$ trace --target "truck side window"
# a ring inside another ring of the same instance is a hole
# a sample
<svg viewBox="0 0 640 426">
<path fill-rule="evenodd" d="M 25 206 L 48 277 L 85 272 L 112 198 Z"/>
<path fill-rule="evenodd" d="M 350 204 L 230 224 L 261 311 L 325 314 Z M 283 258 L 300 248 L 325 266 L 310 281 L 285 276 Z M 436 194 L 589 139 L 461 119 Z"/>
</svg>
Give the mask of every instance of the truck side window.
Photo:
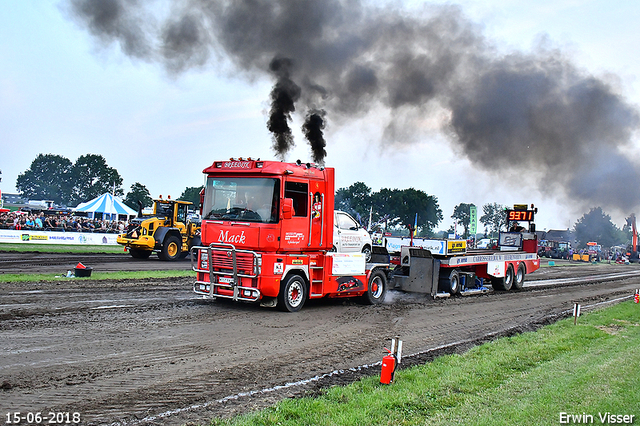
<svg viewBox="0 0 640 426">
<path fill-rule="evenodd" d="M 359 229 L 357 224 L 351 217 L 344 214 L 339 213 L 338 215 L 337 213 L 337 225 L 339 229 L 346 230 L 355 230 Z"/>
<path fill-rule="evenodd" d="M 309 197 L 308 192 L 308 184 L 303 182 L 297 182 L 287 181 L 285 184 L 285 190 L 284 194 L 285 198 L 293 198 L 293 204 L 294 212 L 293 216 L 308 216 L 308 201 Z"/>
</svg>

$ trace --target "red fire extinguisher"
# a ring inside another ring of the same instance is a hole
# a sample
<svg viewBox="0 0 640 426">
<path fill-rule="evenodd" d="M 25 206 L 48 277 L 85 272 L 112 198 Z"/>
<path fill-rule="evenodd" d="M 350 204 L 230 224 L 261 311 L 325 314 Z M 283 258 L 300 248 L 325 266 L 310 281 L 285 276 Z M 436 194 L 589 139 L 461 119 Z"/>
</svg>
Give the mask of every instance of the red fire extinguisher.
<svg viewBox="0 0 640 426">
<path fill-rule="evenodd" d="M 383 357 L 381 371 L 380 379 L 380 383 L 385 384 L 389 384 L 393 382 L 394 376 L 395 371 L 397 367 L 401 360 L 402 342 L 401 340 L 397 339 L 398 343 L 396 347 L 396 339 L 392 339 L 392 349 L 383 348 L 389 353 Z"/>
<path fill-rule="evenodd" d="M 396 359 L 394 355 L 387 349 L 389 354 L 383 357 L 381 370 L 380 383 L 385 384 L 390 384 L 393 380 L 394 375 L 396 366 Z"/>
</svg>

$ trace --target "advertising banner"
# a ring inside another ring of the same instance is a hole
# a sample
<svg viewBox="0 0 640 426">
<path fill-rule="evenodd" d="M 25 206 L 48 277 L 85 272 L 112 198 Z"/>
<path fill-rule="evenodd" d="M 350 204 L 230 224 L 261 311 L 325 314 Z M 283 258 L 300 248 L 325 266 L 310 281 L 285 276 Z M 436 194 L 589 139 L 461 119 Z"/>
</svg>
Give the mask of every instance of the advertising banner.
<svg viewBox="0 0 640 426">
<path fill-rule="evenodd" d="M 328 253 L 328 255 L 332 257 L 332 275 L 361 275 L 365 273 L 366 260 L 364 255 L 360 253 Z"/>
<path fill-rule="evenodd" d="M 51 244 L 67 244 L 90 245 L 118 245 L 116 240 L 118 234 L 112 233 L 108 234 L 102 233 L 95 233 L 39 231 L 33 230 L 8 230 L 0 229 L 0 243 Z"/>
</svg>

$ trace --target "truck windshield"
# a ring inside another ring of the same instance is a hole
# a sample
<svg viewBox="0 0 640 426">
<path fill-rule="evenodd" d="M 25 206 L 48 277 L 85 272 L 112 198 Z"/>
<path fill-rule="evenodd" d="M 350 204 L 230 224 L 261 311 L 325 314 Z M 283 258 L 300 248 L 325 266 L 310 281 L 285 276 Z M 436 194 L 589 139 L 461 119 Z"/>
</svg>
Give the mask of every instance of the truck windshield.
<svg viewBox="0 0 640 426">
<path fill-rule="evenodd" d="M 231 220 L 254 222 L 275 223 L 278 219 L 279 180 L 271 178 L 241 178 L 231 177 L 227 178 L 209 177 L 206 185 L 203 209 L 204 219 Z"/>
</svg>

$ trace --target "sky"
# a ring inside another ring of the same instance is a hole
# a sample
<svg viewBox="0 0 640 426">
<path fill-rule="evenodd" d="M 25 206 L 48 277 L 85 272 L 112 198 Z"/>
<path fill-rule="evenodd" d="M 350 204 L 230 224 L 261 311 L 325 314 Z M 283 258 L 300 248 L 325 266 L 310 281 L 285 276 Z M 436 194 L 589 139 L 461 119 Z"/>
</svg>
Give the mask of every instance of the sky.
<svg viewBox="0 0 640 426">
<path fill-rule="evenodd" d="M 302 28 L 279 28 L 278 36 L 240 14 L 218 20 L 216 29 L 199 33 L 213 48 L 204 51 L 176 41 L 172 55 L 159 55 L 158 40 L 146 39 L 148 44 L 127 44 L 136 33 L 125 28 L 141 28 L 185 12 L 169 0 L 148 0 L 144 9 L 119 22 L 119 28 L 91 26 L 86 14 L 90 0 L 9 0 L 0 16 L 0 191 L 15 194 L 16 177 L 27 170 L 38 154 L 57 154 L 74 161 L 83 154 L 99 154 L 122 175 L 125 194 L 136 181 L 146 186 L 152 195 L 179 197 L 185 188 L 203 184 L 202 170 L 217 160 L 238 157 L 311 161 L 313 156 L 301 130 L 307 109 L 324 109 L 325 165 L 336 169 L 336 189 L 362 181 L 374 191 L 384 188 L 416 188 L 436 197 L 445 218 L 437 229 L 448 229 L 454 207 L 460 203 L 534 204 L 538 208 L 537 229 L 569 229 L 590 208 L 600 206 L 620 228 L 630 213 L 640 214 L 640 151 L 638 141 L 640 41 L 640 5 L 635 1 L 540 0 L 532 3 L 514 0 L 467 0 L 458 2 L 374 1 L 351 2 L 342 9 L 337 0 L 303 11 L 329 20 L 322 37 L 306 43 L 299 38 L 310 31 L 304 18 Z M 270 98 L 275 82 L 294 81 L 302 90 L 290 123 L 295 146 L 284 153 L 275 153 L 268 125 L 272 108 Z M 292 59 L 292 70 L 268 71 L 269 60 L 278 53 Z M 137 3 L 129 0 L 108 0 L 126 7 Z M 280 50 L 270 51 L 270 35 Z M 513 99 L 531 100 L 531 108 Z M 374 75 L 375 87 L 364 85 Z"/>
</svg>

